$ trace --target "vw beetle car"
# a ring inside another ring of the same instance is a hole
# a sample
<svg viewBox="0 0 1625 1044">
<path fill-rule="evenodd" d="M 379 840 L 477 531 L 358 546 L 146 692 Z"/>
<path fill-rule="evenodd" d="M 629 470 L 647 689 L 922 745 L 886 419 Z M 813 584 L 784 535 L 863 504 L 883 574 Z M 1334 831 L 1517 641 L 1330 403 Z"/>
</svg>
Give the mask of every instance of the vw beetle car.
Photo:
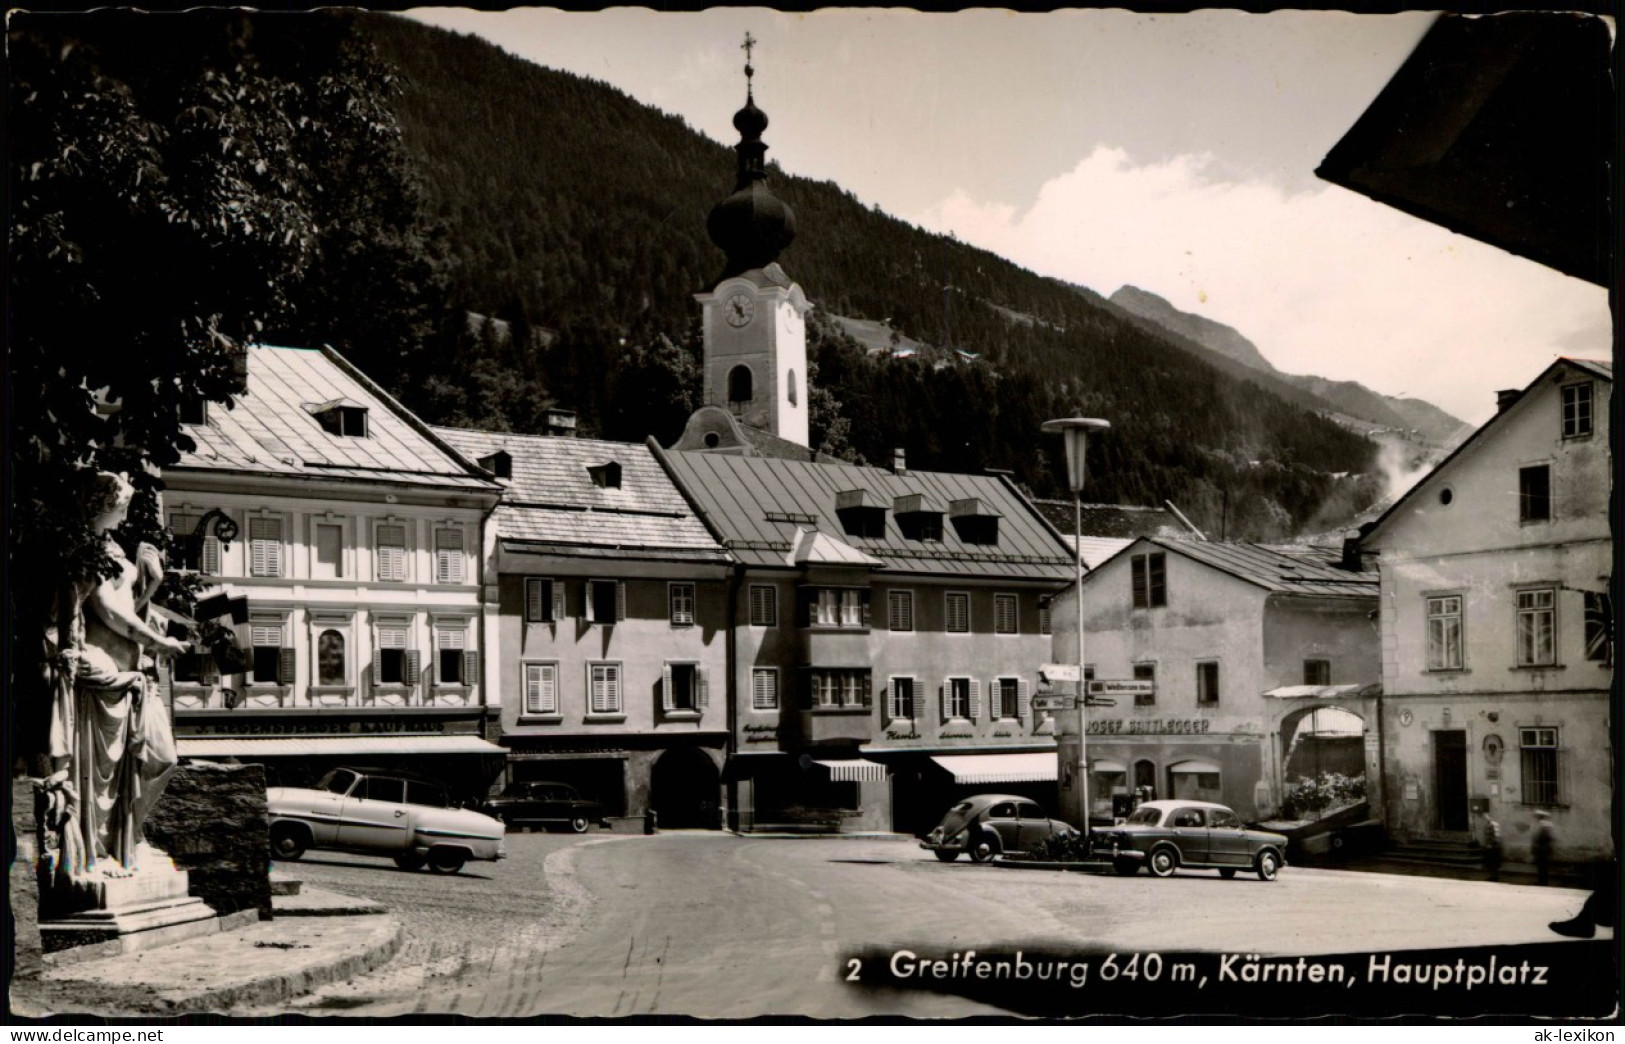
<svg viewBox="0 0 1625 1044">
<path fill-rule="evenodd" d="M 985 794 L 970 797 L 954 805 L 939 824 L 920 843 L 922 848 L 932 851 L 940 861 L 951 862 L 963 851 L 974 861 L 983 862 L 1005 851 L 1022 851 L 1035 847 L 1048 837 L 1078 833 L 1071 825 L 1048 817 L 1038 804 L 1029 799 L 1005 794 Z"/>
<path fill-rule="evenodd" d="M 1189 800 L 1157 800 L 1142 803 L 1122 824 L 1096 832 L 1095 852 L 1108 854 L 1118 874 L 1133 875 L 1144 864 L 1155 877 L 1169 877 L 1179 868 L 1214 869 L 1225 879 L 1233 878 L 1239 870 L 1253 870 L 1263 881 L 1273 881 L 1285 862 L 1286 836 L 1247 828 L 1230 808 L 1215 803 Z"/>
<path fill-rule="evenodd" d="M 505 857 L 503 823 L 480 813 L 452 806 L 444 786 L 432 780 L 389 770 L 335 768 L 326 773 L 314 788 L 272 787 L 267 792 L 271 854 L 274 859 L 298 860 L 309 848 L 391 856 L 402 869 L 415 870 L 427 865 L 436 873 L 457 873 L 468 860 L 497 860 Z"/>
<path fill-rule="evenodd" d="M 571 785 L 553 782 L 524 782 L 511 784 L 498 796 L 487 800 L 481 807 L 482 812 L 507 824 L 542 823 L 566 826 L 575 833 L 585 833 L 593 823 L 605 824 L 604 809 L 598 802 L 583 798 Z"/>
</svg>

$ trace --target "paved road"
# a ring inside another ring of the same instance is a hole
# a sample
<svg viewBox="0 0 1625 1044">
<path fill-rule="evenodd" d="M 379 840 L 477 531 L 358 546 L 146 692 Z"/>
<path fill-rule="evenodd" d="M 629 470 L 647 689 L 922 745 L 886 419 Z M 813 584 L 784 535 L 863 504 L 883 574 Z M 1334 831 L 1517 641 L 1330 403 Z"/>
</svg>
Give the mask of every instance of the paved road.
<svg viewBox="0 0 1625 1044">
<path fill-rule="evenodd" d="M 1166 880 L 1018 871 L 965 863 L 941 864 L 910 843 L 884 840 L 762 839 L 703 833 L 670 833 L 657 836 L 510 835 L 508 861 L 475 865 L 456 878 L 404 873 L 376 860 L 317 854 L 294 870 L 311 883 L 381 900 L 407 925 L 408 945 L 390 969 L 305 999 L 294 1010 L 381 1015 L 420 1011 L 513 1017 L 547 1013 L 582 1016 L 675 1015 L 730 1018 L 785 1014 L 848 1018 L 871 1014 L 953 1018 L 999 1012 L 958 996 L 864 989 L 845 982 L 846 958 L 860 950 L 910 947 L 920 952 L 1113 949 L 1128 952 L 1199 950 L 1285 955 L 1554 941 L 1545 924 L 1575 911 L 1584 894 L 1564 889 L 1290 868 L 1272 883 L 1191 871 Z"/>
</svg>

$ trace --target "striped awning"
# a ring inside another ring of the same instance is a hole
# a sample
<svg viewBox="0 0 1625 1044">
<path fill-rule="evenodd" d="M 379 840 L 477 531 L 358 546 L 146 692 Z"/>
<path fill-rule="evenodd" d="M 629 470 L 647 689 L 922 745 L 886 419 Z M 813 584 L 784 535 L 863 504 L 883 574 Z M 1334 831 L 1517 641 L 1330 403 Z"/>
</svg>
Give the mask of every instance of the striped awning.
<svg viewBox="0 0 1625 1044">
<path fill-rule="evenodd" d="M 956 783 L 980 784 L 1053 781 L 1057 779 L 1057 754 L 1052 750 L 1038 753 L 933 756 L 932 760 L 952 775 Z"/>
<path fill-rule="evenodd" d="M 506 756 L 507 749 L 473 735 L 426 735 L 346 736 L 259 738 L 176 737 L 177 750 L 180 757 L 202 759 L 222 757 L 273 757 L 325 755 L 414 754 L 485 754 Z"/>
<path fill-rule="evenodd" d="M 1090 759 L 1090 771 L 1097 773 L 1126 773 L 1127 769 L 1126 765 L 1119 761 L 1108 759 Z"/>
<path fill-rule="evenodd" d="M 840 782 L 861 782 L 884 781 L 887 777 L 885 765 L 864 759 L 822 760 L 815 759 L 813 763 L 827 770 L 830 780 Z"/>
<path fill-rule="evenodd" d="M 1168 771 L 1173 774 L 1196 774 L 1217 773 L 1221 772 L 1220 766 L 1213 762 L 1199 759 L 1189 759 L 1169 766 Z"/>
<path fill-rule="evenodd" d="M 1375 684 L 1342 684 L 1338 685 L 1296 685 L 1282 686 L 1266 691 L 1264 696 L 1279 699 L 1331 699 L 1355 696 L 1364 696 L 1375 695 L 1379 687 Z"/>
</svg>

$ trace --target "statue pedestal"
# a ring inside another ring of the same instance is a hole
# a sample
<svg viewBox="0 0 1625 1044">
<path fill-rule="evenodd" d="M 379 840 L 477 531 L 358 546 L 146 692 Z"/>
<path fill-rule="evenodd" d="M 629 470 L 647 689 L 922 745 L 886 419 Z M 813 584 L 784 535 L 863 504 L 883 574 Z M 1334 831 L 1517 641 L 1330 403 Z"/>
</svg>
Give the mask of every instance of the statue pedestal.
<svg viewBox="0 0 1625 1044">
<path fill-rule="evenodd" d="M 215 911 L 199 898 L 188 895 L 188 872 L 176 869 L 165 854 L 144 844 L 140 850 L 136 870 L 128 876 L 105 876 L 93 872 L 73 882 L 70 894 L 61 894 L 61 889 L 46 887 L 41 890 L 54 893 L 48 901 L 50 908 L 75 911 L 39 921 L 42 949 L 49 953 L 92 944 L 117 943 L 119 953 L 168 944 L 216 932 L 219 926 Z"/>
</svg>

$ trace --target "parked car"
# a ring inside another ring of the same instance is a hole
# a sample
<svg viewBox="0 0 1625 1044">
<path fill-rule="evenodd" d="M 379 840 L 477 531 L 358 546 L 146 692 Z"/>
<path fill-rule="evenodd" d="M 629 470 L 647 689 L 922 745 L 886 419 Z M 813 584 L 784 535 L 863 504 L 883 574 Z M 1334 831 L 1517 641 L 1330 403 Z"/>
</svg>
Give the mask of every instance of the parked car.
<svg viewBox="0 0 1625 1044">
<path fill-rule="evenodd" d="M 954 805 L 939 824 L 920 843 L 922 848 L 932 851 L 940 861 L 951 862 L 963 851 L 974 861 L 983 862 L 1003 852 L 1024 851 L 1035 847 L 1051 836 L 1063 836 L 1077 833 L 1076 829 L 1062 821 L 1050 818 L 1038 804 L 1029 799 L 1005 794 L 985 794 L 970 797 Z"/>
<path fill-rule="evenodd" d="M 1215 869 L 1225 879 L 1233 878 L 1240 869 L 1253 870 L 1263 881 L 1273 881 L 1284 864 L 1287 838 L 1280 834 L 1247 828 L 1230 808 L 1219 804 L 1190 800 L 1156 800 L 1142 803 L 1123 823 L 1096 833 L 1095 852 L 1108 854 L 1118 874 L 1133 875 L 1144 864 L 1155 877 L 1170 877 L 1178 868 Z"/>
<path fill-rule="evenodd" d="M 482 812 L 502 822 L 512 824 L 540 823 L 554 825 L 564 825 L 576 833 L 586 832 L 592 823 L 607 825 L 601 803 L 582 797 L 571 785 L 554 782 L 523 782 L 511 784 L 498 796 L 487 800 L 481 807 Z"/>
<path fill-rule="evenodd" d="M 496 860 L 504 858 L 504 824 L 486 815 L 454 806 L 442 784 L 426 778 L 388 770 L 336 768 L 326 773 L 314 788 L 272 787 L 267 792 L 271 854 L 274 859 L 298 860 L 309 848 L 391 856 L 399 867 L 414 871 L 426 865 L 437 873 L 457 873 L 468 860 Z"/>
</svg>

